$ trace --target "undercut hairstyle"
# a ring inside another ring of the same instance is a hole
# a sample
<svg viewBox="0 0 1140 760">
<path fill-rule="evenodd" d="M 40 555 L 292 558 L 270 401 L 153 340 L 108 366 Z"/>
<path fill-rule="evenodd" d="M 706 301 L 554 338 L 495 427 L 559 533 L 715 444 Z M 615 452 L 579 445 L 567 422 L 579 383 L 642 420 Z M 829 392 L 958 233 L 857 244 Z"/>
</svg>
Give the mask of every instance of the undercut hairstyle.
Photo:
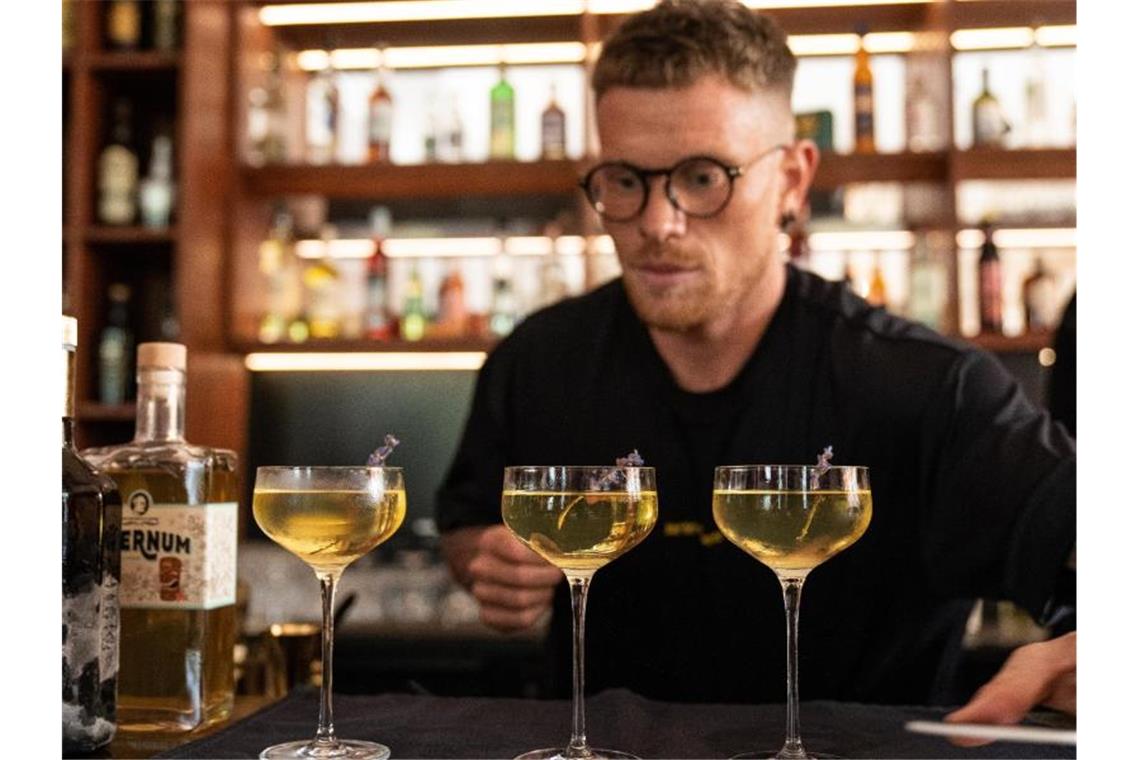
<svg viewBox="0 0 1140 760">
<path fill-rule="evenodd" d="M 733 0 L 663 0 L 657 6 L 628 17 L 604 44 L 590 80 L 598 99 L 611 87 L 668 88 L 689 86 L 705 75 L 716 74 L 745 91 L 778 93 L 790 100 L 797 61 L 787 45 L 787 35 L 769 16 L 756 12 Z"/>
</svg>

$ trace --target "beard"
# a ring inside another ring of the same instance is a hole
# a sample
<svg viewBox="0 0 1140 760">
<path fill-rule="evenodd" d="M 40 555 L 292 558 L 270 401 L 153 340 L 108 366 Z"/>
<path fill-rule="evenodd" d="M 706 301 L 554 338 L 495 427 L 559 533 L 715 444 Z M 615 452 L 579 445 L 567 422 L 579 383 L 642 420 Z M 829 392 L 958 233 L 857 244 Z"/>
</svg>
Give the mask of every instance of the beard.
<svg viewBox="0 0 1140 760">
<path fill-rule="evenodd" d="M 723 305 L 721 289 L 717 287 L 716 273 L 699 251 L 688 251 L 676 246 L 647 246 L 638 250 L 632 258 L 623 262 L 623 286 L 633 309 L 640 319 L 650 327 L 671 332 L 685 332 L 696 328 L 716 315 L 718 305 Z M 648 282 L 636 271 L 637 266 L 646 264 L 669 266 L 696 272 L 689 280 L 668 285 L 660 285 Z"/>
</svg>

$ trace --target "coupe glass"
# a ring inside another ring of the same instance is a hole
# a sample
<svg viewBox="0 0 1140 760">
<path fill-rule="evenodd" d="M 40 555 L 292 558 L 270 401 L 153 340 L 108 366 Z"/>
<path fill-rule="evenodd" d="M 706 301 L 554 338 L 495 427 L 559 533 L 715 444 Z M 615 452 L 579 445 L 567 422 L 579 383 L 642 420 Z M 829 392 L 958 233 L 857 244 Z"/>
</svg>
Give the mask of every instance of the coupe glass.
<svg viewBox="0 0 1140 760">
<path fill-rule="evenodd" d="M 520 755 L 516 760 L 615 758 L 635 758 L 630 753 L 589 747 L 586 740 L 584 705 L 584 628 L 587 591 L 594 572 L 641 542 L 651 531 L 657 519 L 657 494 L 653 467 L 618 466 L 546 467 L 509 467 L 505 470 L 502 503 L 502 519 L 510 531 L 534 551 L 564 572 L 570 585 L 573 626 L 573 690 L 571 739 L 567 747 L 536 750 Z"/>
<path fill-rule="evenodd" d="M 334 735 L 332 705 L 333 602 L 337 582 L 347 566 L 392 536 L 402 523 L 407 507 L 402 469 L 389 467 L 259 467 L 256 474 L 253 509 L 257 524 L 270 538 L 300 558 L 314 570 L 321 586 L 323 618 L 322 633 L 322 676 L 318 727 L 315 739 L 294 741 L 266 748 L 259 757 L 275 760 L 285 758 L 333 758 L 349 760 L 382 760 L 390 755 L 389 747 L 373 742 L 339 739 Z"/>
<path fill-rule="evenodd" d="M 713 518 L 725 537 L 775 572 L 783 590 L 787 622 L 787 694 L 786 737 L 783 747 L 777 751 L 740 754 L 738 758 L 831 758 L 823 753 L 807 754 L 800 737 L 798 694 L 797 626 L 800 595 L 805 579 L 812 569 L 857 541 L 867 529 L 871 518 L 872 504 L 868 468 L 852 466 L 750 465 L 717 467 L 714 475 Z"/>
</svg>

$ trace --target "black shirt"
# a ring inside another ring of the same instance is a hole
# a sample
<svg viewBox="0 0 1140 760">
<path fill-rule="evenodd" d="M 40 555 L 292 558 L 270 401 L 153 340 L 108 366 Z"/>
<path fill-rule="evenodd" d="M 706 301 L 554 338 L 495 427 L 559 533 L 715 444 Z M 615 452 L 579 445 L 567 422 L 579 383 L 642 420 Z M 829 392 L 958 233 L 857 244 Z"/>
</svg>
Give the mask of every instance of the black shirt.
<svg viewBox="0 0 1140 760">
<path fill-rule="evenodd" d="M 834 446 L 834 464 L 869 465 L 874 506 L 870 527 L 860 541 L 811 572 L 804 587 L 800 619 L 801 698 L 916 703 L 926 701 L 946 636 L 944 615 L 949 601 L 980 596 L 1014 600 L 1035 615 L 1044 614 L 1075 538 L 1075 452 L 1069 436 L 1029 401 L 995 358 L 872 307 L 846 289 L 788 265 L 787 289 L 767 331 L 738 375 L 724 389 L 690 394 L 677 386 L 617 281 L 534 314 L 492 352 L 480 374 L 464 436 L 436 504 L 440 530 L 498 522 L 503 468 L 508 465 L 607 464 L 636 448 L 657 472 L 660 511 L 656 528 L 644 542 L 597 573 L 588 595 L 586 689 L 622 686 L 657 699 L 713 701 L 781 701 L 785 692 L 785 619 L 775 574 L 720 536 L 711 516 L 712 474 L 717 464 L 812 464 L 826 445 Z M 568 684 L 571 642 L 567 592 L 557 595 L 550 635 L 557 677 Z"/>
</svg>

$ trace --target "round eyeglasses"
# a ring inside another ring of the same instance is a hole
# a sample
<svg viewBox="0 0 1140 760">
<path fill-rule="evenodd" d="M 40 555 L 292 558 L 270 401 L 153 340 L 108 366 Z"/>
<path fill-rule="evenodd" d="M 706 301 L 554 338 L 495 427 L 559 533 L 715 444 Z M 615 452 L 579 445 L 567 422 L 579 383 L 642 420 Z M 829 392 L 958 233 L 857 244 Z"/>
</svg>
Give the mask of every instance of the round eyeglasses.
<svg viewBox="0 0 1140 760">
<path fill-rule="evenodd" d="M 711 156 L 696 156 L 685 158 L 670 167 L 661 169 L 644 169 L 623 161 L 606 162 L 592 168 L 579 183 L 595 211 L 604 219 L 614 222 L 629 221 L 641 214 L 647 204 L 650 178 L 661 175 L 665 177 L 665 194 L 672 205 L 689 216 L 706 219 L 720 212 L 731 200 L 735 179 L 743 174 L 746 168 L 777 151 L 788 149 L 790 145 L 780 144 L 767 150 L 743 165 L 731 166 Z"/>
</svg>

